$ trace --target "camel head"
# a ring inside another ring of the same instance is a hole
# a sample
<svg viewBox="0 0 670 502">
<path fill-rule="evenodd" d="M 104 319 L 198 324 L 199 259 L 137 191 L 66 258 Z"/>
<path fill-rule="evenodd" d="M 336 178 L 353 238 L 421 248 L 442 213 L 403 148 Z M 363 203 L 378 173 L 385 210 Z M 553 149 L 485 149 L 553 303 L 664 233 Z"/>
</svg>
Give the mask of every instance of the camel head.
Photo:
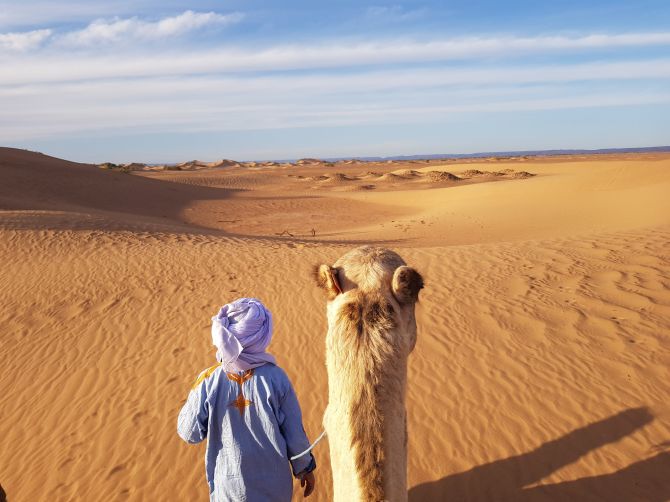
<svg viewBox="0 0 670 502">
<path fill-rule="evenodd" d="M 344 321 L 357 326 L 359 333 L 369 328 L 378 329 L 385 325 L 404 331 L 412 341 L 409 350 L 413 349 L 416 332 L 416 325 L 413 308 L 418 300 L 419 291 L 423 288 L 423 279 L 415 269 L 408 267 L 398 254 L 387 249 L 364 246 L 352 250 L 344 255 L 331 266 L 323 264 L 316 267 L 315 274 L 317 283 L 326 293 L 328 298 L 329 324 Z"/>
</svg>

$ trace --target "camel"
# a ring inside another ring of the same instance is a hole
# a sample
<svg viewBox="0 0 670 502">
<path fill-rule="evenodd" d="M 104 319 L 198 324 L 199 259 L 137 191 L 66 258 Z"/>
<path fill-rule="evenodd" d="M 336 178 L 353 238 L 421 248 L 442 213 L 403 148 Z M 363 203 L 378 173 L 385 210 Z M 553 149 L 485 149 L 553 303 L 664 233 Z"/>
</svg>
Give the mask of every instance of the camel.
<svg viewBox="0 0 670 502">
<path fill-rule="evenodd" d="M 371 501 L 407 501 L 407 431 L 405 401 L 408 357 L 416 342 L 415 304 L 424 281 L 417 271 L 407 266 L 399 255 L 390 250 L 366 246 L 352 250 L 340 258 L 333 266 L 321 265 L 316 267 L 315 274 L 318 285 L 326 291 L 328 297 L 327 306 L 328 332 L 326 338 L 326 360 L 329 386 L 328 403 L 324 419 L 324 426 L 328 435 L 334 486 L 334 502 Z"/>
</svg>

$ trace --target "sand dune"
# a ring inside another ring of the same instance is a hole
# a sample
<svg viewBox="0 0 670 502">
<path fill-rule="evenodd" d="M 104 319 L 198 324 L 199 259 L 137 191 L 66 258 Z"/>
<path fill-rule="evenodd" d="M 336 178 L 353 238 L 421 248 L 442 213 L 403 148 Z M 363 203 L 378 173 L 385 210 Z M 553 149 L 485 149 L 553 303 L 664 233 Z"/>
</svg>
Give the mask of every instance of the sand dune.
<svg viewBox="0 0 670 502">
<path fill-rule="evenodd" d="M 427 278 L 418 309 L 419 340 L 410 361 L 408 400 L 410 501 L 670 500 L 670 436 L 670 259 L 670 158 L 659 155 L 560 159 L 505 161 L 505 172 L 492 161 L 479 171 L 502 172 L 493 182 L 448 181 L 448 186 L 405 179 L 397 190 L 385 190 L 377 178 L 362 179 L 368 167 L 387 175 L 411 165 L 343 163 L 335 168 L 347 178 L 331 189 L 314 190 L 308 177 L 332 175 L 334 168 L 312 163 L 292 168 L 290 179 L 283 168 L 125 174 L 18 150 L 0 149 L 0 256 L 6 265 L 0 295 L 2 333 L 0 385 L 0 484 L 10 500 L 207 500 L 202 447 L 188 447 L 175 436 L 176 415 L 196 374 L 215 360 L 209 341 L 209 319 L 220 305 L 239 296 L 259 296 L 275 314 L 276 330 L 271 349 L 291 377 L 302 405 L 306 429 L 312 438 L 320 433 L 327 388 L 324 364 L 325 304 L 309 273 L 313 264 L 331 261 L 361 242 L 393 247 Z M 319 466 L 315 501 L 330 500 L 329 452 L 324 444 L 317 447 Z M 431 163 L 417 169 L 416 179 L 429 180 L 431 170 L 463 175 L 474 163 Z M 338 187 L 374 184 L 375 190 L 345 190 Z"/>
<path fill-rule="evenodd" d="M 347 174 L 341 173 L 336 173 L 332 174 L 330 173 L 318 178 L 320 181 L 337 183 L 357 180 L 358 178 L 348 176 Z"/>
<path fill-rule="evenodd" d="M 177 164 L 174 166 L 180 170 L 196 170 L 209 168 L 226 167 L 239 167 L 240 164 L 235 161 L 226 159 L 222 159 L 217 161 L 211 162 L 207 162 L 196 160 L 189 161 Z M 163 166 L 164 169 L 170 170 L 171 166 Z"/>
<path fill-rule="evenodd" d="M 497 172 L 474 170 L 467 170 L 457 176 L 445 170 L 434 170 L 434 168 L 426 167 L 419 170 L 411 169 L 398 169 L 393 171 L 381 172 L 369 171 L 357 174 L 338 172 L 306 176 L 289 173 L 286 177 L 298 181 L 314 181 L 319 183 L 309 188 L 321 190 L 346 191 L 363 191 L 373 189 L 380 191 L 401 190 L 414 190 L 418 188 L 412 185 L 423 183 L 438 184 L 445 186 L 451 186 L 454 182 L 473 183 L 481 183 L 513 179 L 526 179 L 536 175 L 526 171 L 516 171 L 512 168 Z M 390 161 L 395 166 L 398 162 Z M 369 184 L 372 180 L 375 184 Z"/>
<path fill-rule="evenodd" d="M 453 174 L 449 173 L 445 171 L 431 171 L 427 173 L 431 181 L 437 182 L 446 181 L 459 181 L 463 179 Z"/>
<path fill-rule="evenodd" d="M 402 176 L 392 172 L 383 175 L 378 179 L 381 181 L 392 181 L 396 182 L 402 180 Z"/>
<path fill-rule="evenodd" d="M 14 149 L 0 148 L 2 180 L 0 187 L 0 209 L 39 210 L 73 213 L 85 216 L 95 214 L 121 225 L 129 224 L 133 226 L 148 218 L 154 223 L 160 223 L 166 220 L 179 221 L 179 211 L 195 200 L 206 200 L 219 201 L 230 196 L 230 192 L 225 190 L 170 184 L 160 181 L 133 176 L 117 171 L 100 169 L 95 166 L 75 163 Z"/>
<path fill-rule="evenodd" d="M 411 169 L 402 169 L 400 170 L 394 171 L 392 174 L 402 177 L 407 178 L 413 178 L 419 176 L 421 176 L 422 173 L 419 171 Z"/>
</svg>

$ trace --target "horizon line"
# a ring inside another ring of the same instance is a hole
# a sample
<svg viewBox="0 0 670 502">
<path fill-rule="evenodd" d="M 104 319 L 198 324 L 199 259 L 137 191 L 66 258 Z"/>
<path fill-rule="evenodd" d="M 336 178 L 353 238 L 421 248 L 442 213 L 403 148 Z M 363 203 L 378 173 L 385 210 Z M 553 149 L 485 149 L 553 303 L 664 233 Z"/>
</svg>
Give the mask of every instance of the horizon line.
<svg viewBox="0 0 670 502">
<path fill-rule="evenodd" d="M 326 162 L 334 162 L 350 160 L 367 161 L 367 162 L 395 160 L 399 161 L 452 159 L 473 158 L 496 156 L 508 157 L 519 156 L 534 156 L 539 157 L 544 156 L 586 154 L 637 153 L 670 152 L 670 145 L 661 145 L 659 146 L 628 147 L 583 149 L 575 148 L 566 148 L 523 150 L 485 151 L 469 153 L 412 154 L 385 156 L 372 156 L 368 155 L 350 156 L 324 157 L 315 156 L 309 157 L 254 159 L 237 160 L 223 157 L 212 161 L 207 161 L 200 159 L 195 159 L 179 162 L 128 162 L 119 164 L 111 163 L 118 165 L 142 164 L 146 166 L 175 165 L 191 162 L 214 162 L 218 160 L 227 160 L 240 163 L 261 162 L 295 163 L 301 160 L 311 159 Z M 54 157 L 47 153 L 26 148 L 14 147 L 0 147 L 1 148 L 12 148 Z M 104 161 L 90 164 L 97 165 L 105 164 L 110 162 Z M 54 156 L 62 160 L 70 160 Z"/>
</svg>

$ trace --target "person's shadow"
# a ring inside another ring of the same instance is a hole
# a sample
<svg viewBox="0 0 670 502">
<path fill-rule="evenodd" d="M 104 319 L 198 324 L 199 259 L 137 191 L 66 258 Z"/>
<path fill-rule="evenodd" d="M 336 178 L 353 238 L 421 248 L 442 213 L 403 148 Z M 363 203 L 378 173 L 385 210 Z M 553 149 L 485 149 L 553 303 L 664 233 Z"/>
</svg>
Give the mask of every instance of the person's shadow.
<svg viewBox="0 0 670 502">
<path fill-rule="evenodd" d="M 659 452 L 649 458 L 632 464 L 616 472 L 556 483 L 529 487 L 562 467 L 572 463 L 593 450 L 607 444 L 616 442 L 652 421 L 653 417 L 647 408 L 636 408 L 623 411 L 618 414 L 576 430 L 558 439 L 546 443 L 533 451 L 479 466 L 467 471 L 447 476 L 439 480 L 418 485 L 409 490 L 409 502 L 438 501 L 536 502 L 555 501 L 623 501 L 667 502 L 670 498 L 670 452 Z M 670 444 L 666 442 L 657 446 L 657 451 L 667 448 Z"/>
</svg>

